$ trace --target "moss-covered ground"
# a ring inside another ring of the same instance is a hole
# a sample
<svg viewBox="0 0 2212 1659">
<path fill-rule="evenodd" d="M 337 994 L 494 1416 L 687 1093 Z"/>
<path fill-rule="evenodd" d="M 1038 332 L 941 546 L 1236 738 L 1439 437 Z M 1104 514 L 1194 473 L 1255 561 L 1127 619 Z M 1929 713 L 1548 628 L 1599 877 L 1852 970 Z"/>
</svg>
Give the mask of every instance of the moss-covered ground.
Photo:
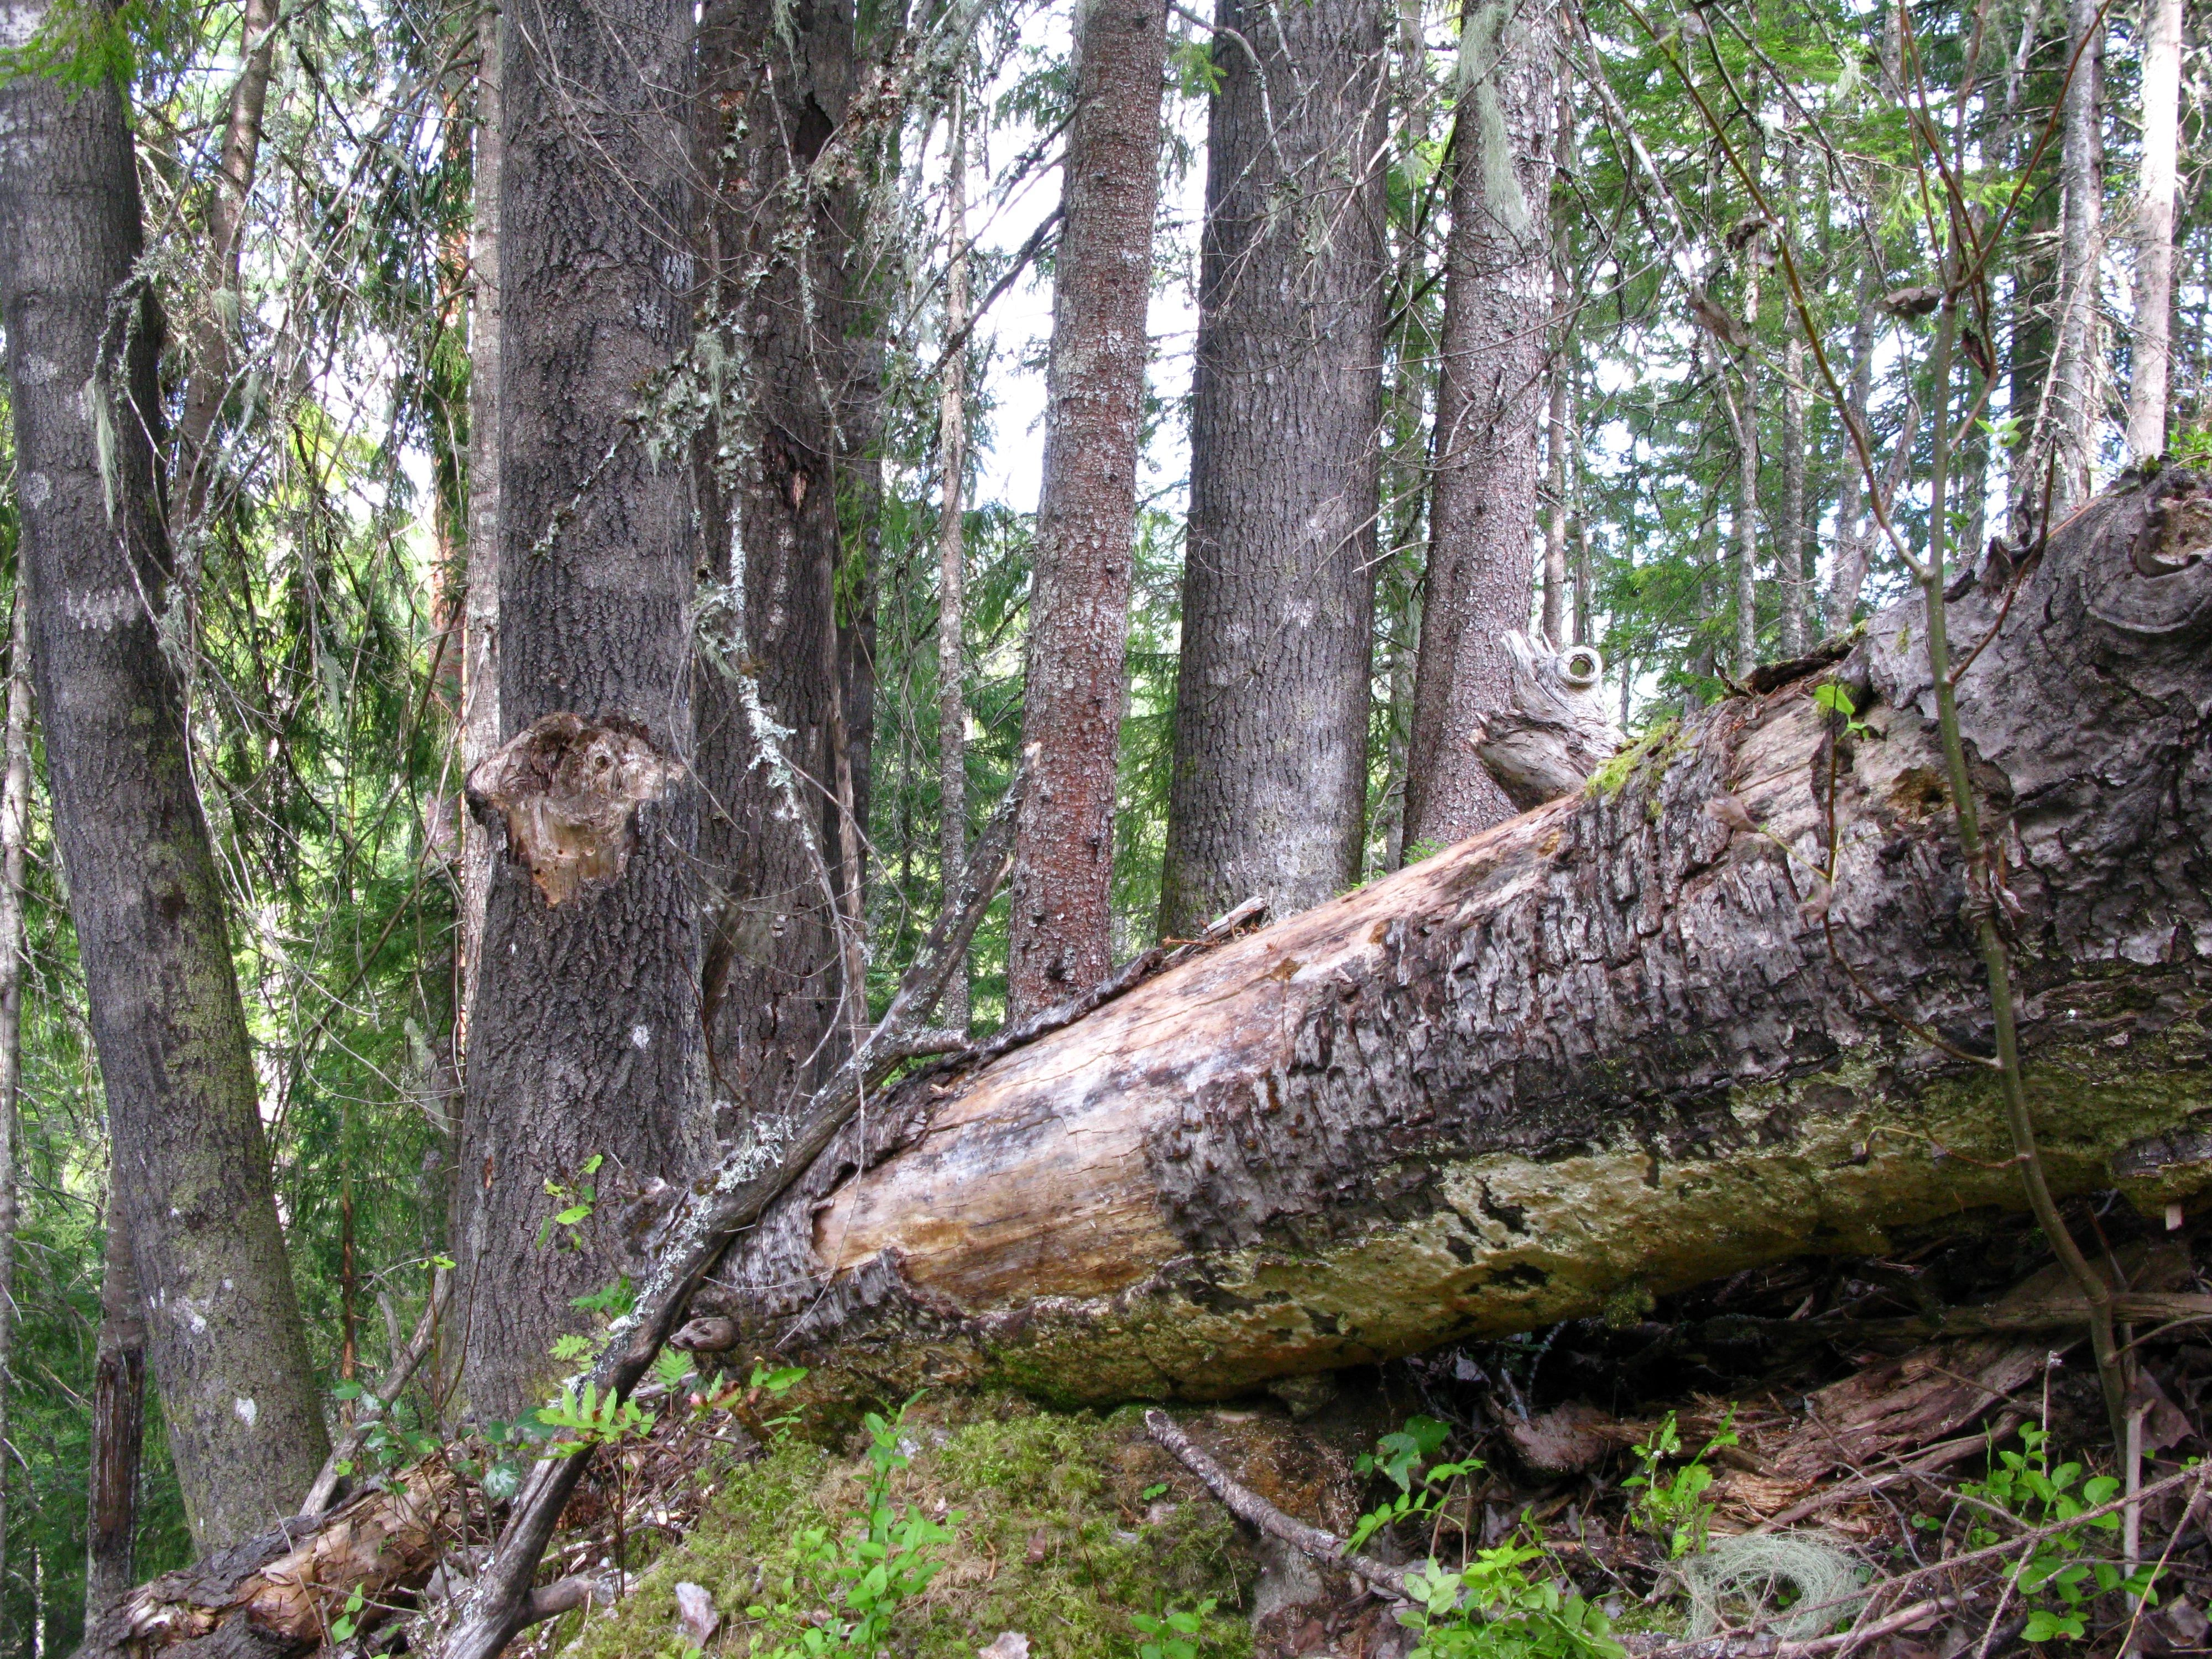
<svg viewBox="0 0 2212 1659">
<path fill-rule="evenodd" d="M 1027 1634 L 1034 1659 L 1134 1656 L 1140 1637 L 1130 1617 L 1216 1601 L 1200 1646 L 1205 1659 L 1245 1659 L 1251 1644 L 1246 1610 L 1257 1565 L 1231 1520 L 1145 1437 L 1139 1413 L 1049 1413 L 1018 1399 L 995 1398 L 915 1407 L 900 1431 L 911 1465 L 891 1476 L 890 1498 L 950 1529 L 943 1570 L 897 1613 L 889 1645 L 910 1659 L 968 1659 L 1006 1630 Z M 864 1437 L 842 1454 L 793 1437 L 756 1461 L 710 1466 L 696 1477 L 715 1487 L 695 1529 L 652 1563 L 617 1607 L 591 1620 L 566 1647 L 574 1659 L 682 1659 L 692 1650 L 680 1623 L 675 1586 L 689 1581 L 708 1590 L 722 1620 L 709 1654 L 770 1652 L 817 1610 L 797 1541 L 809 1527 L 848 1535 L 860 1529 L 867 1470 Z"/>
</svg>

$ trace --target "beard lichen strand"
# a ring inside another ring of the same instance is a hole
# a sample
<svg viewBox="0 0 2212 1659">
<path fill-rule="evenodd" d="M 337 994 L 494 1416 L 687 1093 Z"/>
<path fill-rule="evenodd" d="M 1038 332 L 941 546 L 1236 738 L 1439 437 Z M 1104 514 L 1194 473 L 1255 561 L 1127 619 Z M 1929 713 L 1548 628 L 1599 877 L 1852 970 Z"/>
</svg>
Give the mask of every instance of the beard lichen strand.
<svg viewBox="0 0 2212 1659">
<path fill-rule="evenodd" d="M 1231 1393 L 1266 1378 L 1586 1314 L 1790 1253 L 1879 1248 L 1885 1235 L 2021 1201 L 1991 1077 L 1923 1040 L 1931 1026 L 1953 1049 L 1986 1042 L 1988 1002 L 1959 921 L 1963 882 L 1911 665 L 1914 605 L 1887 612 L 1839 671 L 1867 729 L 1847 736 L 1800 685 L 1705 713 L 1627 774 L 1200 961 L 957 1085 L 933 1124 L 915 1122 L 794 1197 L 774 1252 L 744 1258 L 755 1315 L 804 1313 L 788 1342 L 821 1367 L 821 1387 L 998 1378 L 1067 1399 Z M 2025 580 L 2014 614 L 1962 689 L 1962 714 L 2014 846 L 2031 1078 L 2052 1183 L 2068 1192 L 2122 1182 L 2160 1203 L 2205 1184 L 2188 1125 L 2206 1109 L 2207 900 L 2191 880 L 2212 828 L 2212 772 L 2203 756 L 2212 666 L 2190 647 L 2212 617 L 2212 574 L 2164 573 L 2156 635 L 2124 634 L 2091 618 L 2143 511 L 2141 490 L 2081 515 Z M 1998 583 L 1960 602 L 1961 639 L 1978 638 L 2002 600 Z M 1723 795 L 1740 800 L 1761 832 L 1732 830 L 1706 807 Z M 1825 887 L 1832 769 L 1838 881 Z M 1848 969 L 1830 956 L 1822 903 Z"/>
</svg>

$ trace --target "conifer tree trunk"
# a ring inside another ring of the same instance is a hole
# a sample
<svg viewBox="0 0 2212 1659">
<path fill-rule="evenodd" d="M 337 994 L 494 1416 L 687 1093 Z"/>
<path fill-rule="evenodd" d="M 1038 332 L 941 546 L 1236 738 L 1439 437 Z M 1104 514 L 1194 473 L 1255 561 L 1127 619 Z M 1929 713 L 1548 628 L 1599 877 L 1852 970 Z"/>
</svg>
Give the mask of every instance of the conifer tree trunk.
<svg viewBox="0 0 2212 1659">
<path fill-rule="evenodd" d="M 9 1408 L 15 1324 L 15 1249 L 20 1218 L 18 1158 L 27 897 L 25 887 L 32 780 L 28 735 L 30 688 L 28 671 L 29 599 L 19 583 L 14 599 L 6 696 L 3 786 L 0 786 L 0 1457 L 7 1455 L 10 1422 Z M 5 1474 L 0 1474 L 0 1588 L 5 1584 L 8 1529 Z"/>
<path fill-rule="evenodd" d="M 2180 73 L 2184 14 L 2183 0 L 2147 0 L 2148 27 L 2143 45 L 2142 75 L 2142 155 L 2136 208 L 2136 258 L 2128 435 L 2130 453 L 2137 459 L 2150 459 L 2165 450 L 2170 344 Z"/>
<path fill-rule="evenodd" d="M 1221 80 L 1209 116 L 1206 210 L 1193 391 L 1191 502 L 1182 594 L 1182 641 L 1160 920 L 1164 933 L 1183 936 L 1255 893 L 1284 915 L 1326 899 L 1357 878 L 1363 842 L 1379 452 L 1385 179 L 1381 157 L 1388 86 L 1385 8 L 1375 0 L 1218 0 L 1213 60 Z"/>
<path fill-rule="evenodd" d="M 502 152 L 499 9 L 488 4 L 477 17 L 479 64 L 476 90 L 470 264 L 472 294 L 468 319 L 471 367 L 467 568 L 464 597 L 459 754 L 464 777 L 498 746 L 501 735 L 498 641 L 501 499 L 500 477 L 500 198 Z M 495 850 L 493 831 L 464 813 L 462 824 L 459 937 L 464 1054 L 468 1008 L 480 968 L 485 904 Z"/>
<path fill-rule="evenodd" d="M 463 1389 L 479 1415 L 512 1418 L 569 1367 L 550 1355 L 556 1338 L 586 1323 L 571 1298 L 605 1289 L 627 1261 L 629 1200 L 663 1179 L 681 1182 L 704 1153 L 690 872 L 696 813 L 687 781 L 694 741 L 686 619 L 697 554 L 685 469 L 649 451 L 652 387 L 689 347 L 692 309 L 690 68 L 693 18 L 684 0 L 535 0 L 502 13 L 499 283 L 500 749 L 470 775 L 471 806 L 504 833 L 489 881 L 471 1034 L 459 1182 Z"/>
<path fill-rule="evenodd" d="M 85 1604 L 88 1622 L 135 1585 L 135 1543 L 143 1432 L 146 1330 L 143 1295 L 136 1273 L 127 1228 L 121 1224 L 112 1188 L 100 1294 L 101 1319 L 97 1341 L 92 1409 L 91 1459 L 88 1477 L 88 1548 Z"/>
<path fill-rule="evenodd" d="M 2075 67 L 2065 96 L 2061 170 L 2063 198 L 2058 257 L 2060 311 L 2050 413 L 2048 453 L 2056 459 L 2050 511 L 2054 522 L 2088 497 L 2103 371 L 2099 351 L 2102 322 L 2099 272 L 2102 247 L 2102 67 L 2104 26 L 2100 0 L 2069 0 L 2069 41 Z"/>
<path fill-rule="evenodd" d="M 859 854 L 847 816 L 855 781 L 846 702 L 848 647 L 840 617 L 840 495 L 851 488 L 870 416 L 866 356 L 872 322 L 859 302 L 860 192 L 849 183 L 818 183 L 803 176 L 844 118 L 862 73 L 853 10 L 847 0 L 830 0 L 785 15 L 771 0 L 716 0 L 704 15 L 701 49 L 706 149 L 720 168 L 708 249 L 714 308 L 736 365 L 718 446 L 732 460 L 719 471 L 709 559 L 725 596 L 710 642 L 714 665 L 701 676 L 701 775 L 709 795 L 700 851 L 714 890 L 702 981 L 717 1093 L 736 1115 L 785 1109 L 835 1070 L 866 1011 L 860 1002 Z M 763 736 L 745 703 L 750 695 L 777 728 L 790 786 L 762 763 Z"/>
<path fill-rule="evenodd" d="M 1035 776 L 1019 821 L 1012 885 L 1008 1015 L 1018 1019 L 1104 980 L 1112 964 L 1111 890 L 1117 747 L 1126 696 L 1124 667 L 1135 526 L 1139 415 L 1148 353 L 1146 322 L 1158 187 L 1166 15 L 1160 0 L 1091 0 L 1078 11 L 1076 102 L 1068 139 L 1048 389 L 1046 441 L 1037 522 L 1023 733 L 1024 747 L 1036 744 Z"/>
<path fill-rule="evenodd" d="M 111 82 L 80 88 L 29 75 L 1 86 L 0 265 L 22 514 L 19 556 L 30 600 L 30 643 L 56 819 L 118 1161 L 119 1202 L 151 1310 L 149 1342 L 192 1533 L 203 1547 L 250 1534 L 295 1504 L 324 1459 L 326 1440 L 274 1200 L 248 1041 L 211 851 L 191 775 L 179 688 L 149 608 L 163 605 L 169 559 L 149 433 L 159 422 L 157 312 L 128 289 L 141 235 L 135 161 L 122 92 Z M 26 39 L 44 6 L 12 0 L 0 7 L 0 38 Z"/>
<path fill-rule="evenodd" d="M 1789 320 L 1790 333 L 1785 347 L 1782 410 L 1783 520 L 1778 542 L 1781 654 L 1785 660 L 1800 655 L 1807 645 L 1806 603 L 1811 580 L 1806 568 L 1807 459 L 1804 384 L 1807 356 L 1794 313 Z"/>
<path fill-rule="evenodd" d="M 1838 434 L 1841 481 L 1838 492 L 1837 557 L 1824 607 L 1825 633 L 1833 638 L 1850 629 L 1865 577 L 1875 532 L 1868 515 L 1866 472 L 1846 427 Z M 1871 390 L 1881 273 L 1870 259 L 1859 277 L 1857 310 L 1850 346 L 1850 376 L 1846 395 L 1849 424 L 1865 433 Z"/>
<path fill-rule="evenodd" d="M 938 467 L 940 483 L 937 644 L 939 743 L 940 891 L 945 907 L 955 904 L 967 866 L 966 728 L 968 719 L 964 679 L 965 560 L 964 528 L 966 347 L 963 345 L 946 361 L 940 392 Z M 945 308 L 945 336 L 956 339 L 967 326 L 970 298 L 965 200 L 967 110 L 963 88 L 956 88 L 948 116 L 947 216 L 950 246 Z M 965 959 L 955 965 L 939 1006 L 939 1023 L 948 1030 L 965 1031 L 970 1020 L 969 977 Z"/>
<path fill-rule="evenodd" d="M 1530 623 L 1542 349 L 1549 305 L 1548 213 L 1555 9 L 1547 3 L 1516 7 L 1504 0 L 1470 0 L 1462 24 L 1463 58 L 1471 67 L 1454 138 L 1453 224 L 1446 253 L 1445 306 L 1435 445 L 1436 476 L 1408 780 L 1408 843 L 1449 844 L 1514 814 L 1504 793 L 1482 767 L 1468 738 L 1487 714 L 1504 706 L 1511 679 L 1503 635 Z"/>
<path fill-rule="evenodd" d="M 1552 227 L 1552 317 L 1546 447 L 1547 512 L 1543 572 L 1541 628 L 1546 638 L 1557 646 L 1571 642 L 1573 624 L 1567 552 L 1571 466 L 1570 389 L 1572 380 L 1573 348 L 1571 336 L 1572 284 L 1569 274 L 1573 247 L 1564 201 L 1551 204 L 1549 216 Z M 1572 112 L 1569 98 L 1569 79 L 1563 69 L 1555 76 L 1553 137 L 1554 168 L 1563 175 L 1572 163 Z"/>
</svg>

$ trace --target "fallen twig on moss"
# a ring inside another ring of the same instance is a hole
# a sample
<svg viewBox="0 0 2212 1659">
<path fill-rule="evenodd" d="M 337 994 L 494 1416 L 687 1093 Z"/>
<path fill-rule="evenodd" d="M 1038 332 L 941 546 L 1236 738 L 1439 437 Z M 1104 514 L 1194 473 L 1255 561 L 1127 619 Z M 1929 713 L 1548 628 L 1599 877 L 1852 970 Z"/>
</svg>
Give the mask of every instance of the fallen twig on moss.
<svg viewBox="0 0 2212 1659">
<path fill-rule="evenodd" d="M 1401 1601 L 1410 1600 L 1402 1573 L 1396 1568 L 1350 1549 L 1344 1539 L 1289 1516 L 1238 1482 L 1184 1433 L 1164 1411 L 1153 1407 L 1146 1413 L 1146 1428 L 1152 1437 L 1174 1455 L 1203 1483 L 1224 1506 L 1241 1519 L 1324 1565 L 1351 1571 Z"/>
</svg>

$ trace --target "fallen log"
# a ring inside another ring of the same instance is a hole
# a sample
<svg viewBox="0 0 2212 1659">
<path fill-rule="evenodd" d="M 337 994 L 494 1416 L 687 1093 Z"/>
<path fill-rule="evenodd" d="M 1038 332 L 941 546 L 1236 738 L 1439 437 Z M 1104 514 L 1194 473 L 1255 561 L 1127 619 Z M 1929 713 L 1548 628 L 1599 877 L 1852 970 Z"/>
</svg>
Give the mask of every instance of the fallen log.
<svg viewBox="0 0 2212 1659">
<path fill-rule="evenodd" d="M 1990 1053 L 1991 1024 L 1945 791 L 1916 599 L 1885 611 L 1833 668 L 1702 711 L 1646 737 L 1575 794 L 1137 987 L 1090 1017 L 981 1065 L 928 1073 L 850 1125 L 732 1249 L 708 1292 L 753 1349 L 803 1360 L 823 1398 L 1001 1382 L 1068 1402 L 1230 1395 L 1269 1380 L 1602 1312 L 1632 1319 L 1656 1295 L 1789 1255 L 1886 1250 L 1895 1237 L 2022 1200 Z M 1950 610 L 1964 661 L 1960 714 L 2003 862 L 2033 1106 L 2051 1186 L 2062 1194 L 2117 1186 L 2150 1207 L 2191 1200 L 2212 1180 L 2206 1005 L 2212 997 L 2212 480 L 2175 472 L 2093 503 L 2021 564 L 1995 562 Z M 1828 683 L 1850 692 L 1849 717 L 1813 695 Z"/>
</svg>

